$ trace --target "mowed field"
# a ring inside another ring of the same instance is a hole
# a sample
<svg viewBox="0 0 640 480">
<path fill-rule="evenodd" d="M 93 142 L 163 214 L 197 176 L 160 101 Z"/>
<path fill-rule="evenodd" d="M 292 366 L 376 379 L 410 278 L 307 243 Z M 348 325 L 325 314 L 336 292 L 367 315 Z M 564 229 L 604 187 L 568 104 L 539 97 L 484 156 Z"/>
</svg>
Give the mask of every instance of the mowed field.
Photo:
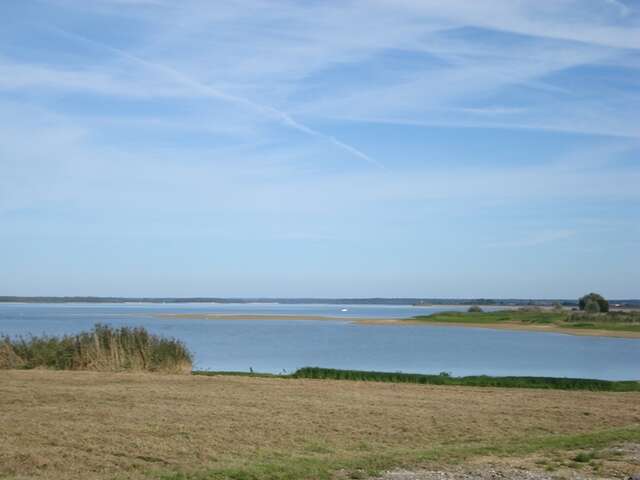
<svg viewBox="0 0 640 480">
<path fill-rule="evenodd" d="M 529 458 L 538 468 L 566 468 L 575 452 L 591 455 L 589 464 L 573 463 L 584 471 L 610 468 L 605 460 L 598 462 L 598 453 L 613 445 L 640 445 L 640 393 L 599 393 L 572 391 L 432 386 L 366 382 L 222 376 L 205 376 L 29 370 L 0 371 L 0 478 L 85 479 L 206 479 L 237 479 L 363 478 L 377 471 L 400 466 L 409 467 L 475 461 L 479 458 Z M 631 469 L 635 466 L 619 462 L 616 468 Z"/>
</svg>

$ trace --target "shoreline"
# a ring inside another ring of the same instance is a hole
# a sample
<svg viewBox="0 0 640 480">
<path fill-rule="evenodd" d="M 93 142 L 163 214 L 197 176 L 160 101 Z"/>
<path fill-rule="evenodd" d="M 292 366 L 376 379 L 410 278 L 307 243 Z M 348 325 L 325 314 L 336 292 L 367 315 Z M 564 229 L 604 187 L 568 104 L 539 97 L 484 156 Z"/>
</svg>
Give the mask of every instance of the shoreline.
<svg viewBox="0 0 640 480">
<path fill-rule="evenodd" d="M 597 329 L 577 329 L 556 326 L 552 325 L 543 325 L 512 323 L 497 323 L 493 324 L 479 323 L 464 323 L 422 321 L 409 319 L 410 320 L 393 320 L 386 324 L 395 324 L 400 323 L 410 325 L 426 325 L 454 327 L 459 327 L 480 328 L 498 330 L 523 331 L 543 333 L 551 333 L 564 334 L 578 336 L 587 336 L 636 339 L 640 339 L 640 332 L 622 331 L 616 331 Z M 369 324 L 368 320 L 358 323 Z M 373 321 L 373 323 L 382 323 Z"/>
<path fill-rule="evenodd" d="M 315 315 L 273 314 L 251 314 L 245 315 L 241 314 L 197 313 L 160 313 L 153 316 L 157 318 L 191 319 L 196 320 L 255 320 L 274 321 L 278 320 L 293 321 L 339 321 L 367 325 L 435 326 L 442 327 L 477 328 L 499 330 L 522 331 L 542 333 L 553 333 L 580 336 L 608 337 L 614 338 L 640 339 L 640 332 L 603 330 L 599 329 L 575 329 L 550 325 L 511 323 L 496 323 L 492 324 L 482 323 L 465 323 L 426 321 L 397 318 L 369 318 Z"/>
<path fill-rule="evenodd" d="M 272 321 L 277 320 L 316 321 L 345 321 L 350 322 L 356 320 L 362 320 L 358 317 L 346 317 L 322 315 L 308 315 L 286 314 L 264 314 L 214 313 L 159 313 L 152 316 L 159 318 L 191 319 L 212 320 L 263 320 Z M 366 320 L 376 320 L 374 319 L 363 319 Z M 387 320 L 395 320 L 393 319 L 384 319 Z"/>
</svg>

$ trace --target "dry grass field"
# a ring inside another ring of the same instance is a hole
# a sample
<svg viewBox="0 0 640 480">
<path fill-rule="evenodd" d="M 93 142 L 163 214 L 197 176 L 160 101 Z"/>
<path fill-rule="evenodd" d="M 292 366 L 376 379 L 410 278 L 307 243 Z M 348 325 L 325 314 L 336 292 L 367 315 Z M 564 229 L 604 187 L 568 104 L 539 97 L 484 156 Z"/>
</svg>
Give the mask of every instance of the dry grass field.
<svg viewBox="0 0 640 480">
<path fill-rule="evenodd" d="M 287 479 L 343 477 L 360 478 L 379 470 L 399 466 L 435 465 L 509 457 L 528 458 L 542 469 L 568 468 L 574 455 L 584 454 L 588 462 L 572 461 L 583 472 L 603 472 L 612 465 L 597 455 L 613 444 L 640 445 L 640 393 L 597 393 L 569 391 L 430 386 L 366 382 L 278 379 L 224 376 L 216 377 L 130 373 L 124 374 L 35 370 L 0 370 L 0 478 L 77 479 Z M 620 472 L 635 468 L 632 463 L 616 462 Z"/>
</svg>

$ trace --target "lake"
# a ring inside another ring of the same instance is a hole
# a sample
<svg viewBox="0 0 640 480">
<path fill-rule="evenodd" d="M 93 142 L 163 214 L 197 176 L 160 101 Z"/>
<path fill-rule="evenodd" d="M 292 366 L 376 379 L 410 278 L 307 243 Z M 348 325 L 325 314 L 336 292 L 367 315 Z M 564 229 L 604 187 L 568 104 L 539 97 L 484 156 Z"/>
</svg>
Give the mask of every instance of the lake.
<svg viewBox="0 0 640 480">
<path fill-rule="evenodd" d="M 149 331 L 183 340 L 195 356 L 194 369 L 268 372 L 273 373 L 290 372 L 304 366 L 366 370 L 436 373 L 445 371 L 455 375 L 485 374 L 490 375 L 523 375 L 611 379 L 640 379 L 640 339 L 604 338 L 547 333 L 436 326 L 360 325 L 347 321 L 356 318 L 401 318 L 447 310 L 466 310 L 467 307 L 429 307 L 361 305 L 201 304 L 12 304 L 0 304 L 0 335 L 57 335 L 89 329 L 96 323 L 147 327 Z M 200 313 L 292 315 L 317 315 L 342 317 L 338 320 L 304 321 L 287 319 L 277 320 L 208 320 L 157 318 L 159 313 Z"/>
</svg>

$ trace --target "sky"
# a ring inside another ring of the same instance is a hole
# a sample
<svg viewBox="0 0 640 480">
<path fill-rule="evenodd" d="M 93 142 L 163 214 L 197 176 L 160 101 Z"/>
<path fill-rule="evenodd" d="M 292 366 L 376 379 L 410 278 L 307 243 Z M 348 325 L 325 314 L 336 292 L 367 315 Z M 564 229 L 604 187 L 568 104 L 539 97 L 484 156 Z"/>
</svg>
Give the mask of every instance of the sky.
<svg viewBox="0 0 640 480">
<path fill-rule="evenodd" d="M 0 2 L 0 242 L 0 295 L 62 295 L 288 297 L 468 297 L 573 298 L 593 290 L 612 298 L 640 298 L 640 0 L 448 0 L 291 0 L 204 1 L 200 0 L 7 0 Z"/>
</svg>

